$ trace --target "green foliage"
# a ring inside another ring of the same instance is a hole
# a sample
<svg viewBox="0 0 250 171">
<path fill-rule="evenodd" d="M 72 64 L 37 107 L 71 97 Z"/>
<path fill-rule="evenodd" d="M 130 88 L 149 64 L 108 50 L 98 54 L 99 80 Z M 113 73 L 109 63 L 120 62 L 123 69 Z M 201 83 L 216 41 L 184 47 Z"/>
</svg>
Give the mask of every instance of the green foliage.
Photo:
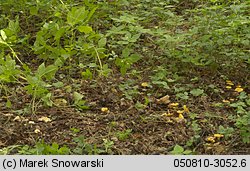
<svg viewBox="0 0 250 171">
<path fill-rule="evenodd" d="M 73 149 L 73 153 L 76 154 L 81 155 L 85 154 L 92 155 L 96 155 L 104 152 L 104 150 L 100 148 L 99 149 L 96 145 L 92 145 L 88 143 L 87 143 L 84 137 L 85 136 L 80 136 L 73 139 L 73 141 L 78 145 Z"/>
<path fill-rule="evenodd" d="M 117 132 L 117 134 L 116 134 L 118 139 L 121 141 L 124 141 L 129 138 L 132 132 L 132 129 L 125 129 L 127 130 Z"/>
<path fill-rule="evenodd" d="M 204 90 L 200 89 L 194 89 L 190 91 L 190 95 L 191 93 L 192 95 L 197 97 L 198 96 L 202 95 L 204 92 Z"/>
<path fill-rule="evenodd" d="M 88 109 L 90 108 L 86 105 L 86 101 L 84 100 L 83 99 L 84 96 L 81 94 L 77 92 L 74 92 L 73 95 L 74 100 L 74 104 L 77 108 L 83 110 Z"/>
<path fill-rule="evenodd" d="M 226 128 L 221 125 L 219 127 L 218 133 L 219 133 L 225 136 L 226 140 L 227 139 L 230 137 L 231 137 L 235 130 L 233 129 L 235 128 L 230 127 L 226 127 Z"/>
<path fill-rule="evenodd" d="M 250 28 L 249 19 L 249 12 L 250 5 L 248 1 L 200 0 L 148 0 L 144 1 L 92 0 L 77 1 L 69 0 L 65 1 L 47 0 L 32 1 L 28 0 L 17 1 L 11 0 L 0 0 L 0 102 L 5 104 L 0 105 L 1 110 L 7 109 L 19 114 L 30 113 L 30 107 L 33 114 L 40 107 L 52 107 L 57 96 L 65 96 L 64 100 L 81 112 L 89 107 L 87 101 L 95 105 L 99 99 L 86 99 L 82 88 L 94 88 L 83 84 L 93 82 L 99 87 L 105 96 L 111 83 L 117 97 L 124 96 L 126 101 L 142 113 L 147 109 L 154 110 L 168 110 L 166 105 L 160 105 L 153 100 L 160 95 L 169 94 L 171 103 L 177 101 L 181 103 L 202 106 L 209 112 L 210 107 L 218 107 L 231 114 L 225 122 L 229 121 L 235 124 L 219 124 L 218 133 L 223 134 L 226 141 L 238 134 L 244 143 L 250 143 L 250 116 L 249 79 L 248 75 L 250 62 L 249 49 Z M 18 154 L 70 154 L 71 150 L 65 146 L 61 147 L 54 142 L 51 146 L 40 141 L 35 147 L 23 146 L 12 146 L 1 149 L 0 154 L 11 154 L 18 150 Z M 191 154 L 192 152 L 184 149 L 193 147 L 200 143 L 203 134 L 198 114 L 190 113 L 184 113 L 185 120 L 193 134 L 186 142 L 185 148 L 177 144 L 170 154 Z M 108 139 L 103 139 L 102 148 L 88 143 L 84 137 L 78 137 L 74 139 L 76 148 L 72 150 L 74 154 L 93 154 L 112 153 L 111 149 L 115 142 Z M 217 81 L 219 75 L 223 77 L 233 78 L 244 86 L 244 90 L 233 100 L 226 98 L 240 92 L 229 89 L 223 89 Z M 116 132 L 115 136 L 121 141 L 127 141 L 132 133 L 131 128 Z M 22 94 L 24 100 L 19 105 L 13 96 Z M 141 80 L 150 82 L 150 86 L 144 89 L 140 85 Z M 75 136 L 81 130 L 72 126 L 71 130 Z M 220 99 L 211 106 L 207 103 L 215 99 Z M 116 109 L 120 106 L 114 102 L 112 108 Z M 140 116 L 144 122 L 148 122 L 147 117 Z M 204 111 L 194 111 L 203 115 Z M 178 112 L 171 108 L 169 112 Z M 103 85 L 102 80 L 108 83 Z M 113 129 L 118 127 L 113 124 Z M 120 91 L 116 92 L 117 87 Z"/>
<path fill-rule="evenodd" d="M 119 89 L 123 92 L 124 96 L 128 99 L 131 100 L 139 94 L 138 87 L 139 89 L 138 85 L 135 85 L 135 82 L 132 80 L 128 80 L 122 84 L 119 85 Z"/>
<path fill-rule="evenodd" d="M 250 128 L 249 130 L 250 126 L 250 113 L 249 111 L 247 112 L 243 115 L 239 117 L 237 118 L 239 119 L 237 119 L 235 124 L 238 129 L 239 129 L 240 133 L 241 136 L 244 143 L 248 143 L 249 145 L 250 141 Z"/>
<path fill-rule="evenodd" d="M 186 150 L 181 146 L 177 144 L 174 146 L 174 148 L 171 152 L 172 155 L 189 155 L 193 152 L 192 151 L 188 150 Z"/>
<path fill-rule="evenodd" d="M 60 147 L 59 146 L 57 143 L 52 143 L 52 145 L 48 145 L 42 141 L 37 143 L 36 144 L 34 148 L 28 147 L 30 146 L 26 146 L 28 145 L 24 146 L 18 150 L 18 154 L 27 155 L 69 155 L 70 153 L 70 149 L 67 147 L 66 146 Z"/>
<path fill-rule="evenodd" d="M 115 64 L 119 67 L 120 67 L 120 71 L 122 75 L 125 75 L 127 71 L 131 66 L 134 62 L 135 63 L 140 60 L 140 56 L 137 54 L 131 54 L 130 49 L 126 48 L 122 51 L 122 55 L 121 58 L 116 58 Z"/>
</svg>

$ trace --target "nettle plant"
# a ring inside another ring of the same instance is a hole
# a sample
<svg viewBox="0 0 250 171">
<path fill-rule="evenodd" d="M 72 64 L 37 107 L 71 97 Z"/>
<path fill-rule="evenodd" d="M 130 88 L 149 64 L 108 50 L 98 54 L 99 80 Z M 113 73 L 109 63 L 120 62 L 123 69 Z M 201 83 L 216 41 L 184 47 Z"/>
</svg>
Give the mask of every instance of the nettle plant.
<svg viewBox="0 0 250 171">
<path fill-rule="evenodd" d="M 230 104 L 230 107 L 233 107 L 235 110 L 237 114 L 237 116 L 236 120 L 235 125 L 238 129 L 241 136 L 243 142 L 249 144 L 250 142 L 250 106 L 250 96 L 245 93 L 247 92 L 241 92 L 241 93 L 238 97 L 238 101 L 237 101 L 234 103 Z"/>
<path fill-rule="evenodd" d="M 106 38 L 102 35 L 95 32 L 89 24 L 91 18 L 97 9 L 97 6 L 82 6 L 78 7 L 72 7 L 70 11 L 67 12 L 66 17 L 63 10 L 62 12 L 59 11 L 55 12 L 53 20 L 46 22 L 41 29 L 37 34 L 36 39 L 33 50 L 39 57 L 45 60 L 50 60 L 54 61 L 54 65 L 59 66 L 65 65 L 66 60 L 69 67 L 72 67 L 73 63 L 78 64 L 87 60 L 98 61 L 99 69 L 101 70 L 103 69 L 103 65 L 101 61 L 105 56 L 106 58 L 105 52 Z"/>
<path fill-rule="evenodd" d="M 35 41 L 33 46 L 26 44 L 33 52 L 37 56 L 36 61 L 42 61 L 35 72 L 30 68 L 29 64 L 21 61 L 12 47 L 15 46 L 18 50 L 18 43 L 22 43 L 29 37 L 19 38 L 20 26 L 19 19 L 13 20 L 9 20 L 9 23 L 7 27 L 1 30 L 0 41 L 0 78 L 1 84 L 16 83 L 21 83 L 28 94 L 32 96 L 32 101 L 31 103 L 33 113 L 41 101 L 50 107 L 53 104 L 51 100 L 52 94 L 49 90 L 54 87 L 50 83 L 54 80 L 56 72 L 60 69 L 68 69 L 69 75 L 71 77 L 71 73 L 75 74 L 74 69 L 77 68 L 86 69 L 82 74 L 83 78 L 89 78 L 89 76 L 86 77 L 86 73 L 92 77 L 92 71 L 88 68 L 90 63 L 101 76 L 107 76 L 110 71 L 107 64 L 103 64 L 102 60 L 106 57 L 105 51 L 106 39 L 102 34 L 96 33 L 90 25 L 90 21 L 95 12 L 99 7 L 87 1 L 85 1 L 84 6 L 70 7 L 70 8 L 64 4 L 56 6 L 53 11 L 51 8 L 46 9 L 49 15 L 45 15 L 45 20 L 40 22 L 42 26 L 35 36 Z M 40 7 L 38 3 L 35 9 L 30 8 L 30 12 L 33 16 L 37 14 Z"/>
<path fill-rule="evenodd" d="M 237 2 L 235 0 L 235 3 L 231 2 L 231 3 L 224 2 L 216 3 L 210 5 L 205 8 L 187 11 L 191 16 L 189 19 L 190 24 L 191 24 L 183 42 L 184 44 L 179 44 L 177 48 L 182 50 L 181 54 L 176 52 L 179 50 L 174 51 L 183 62 L 189 62 L 195 65 L 204 66 L 211 66 L 214 68 L 218 67 L 218 63 L 223 66 L 227 66 L 232 67 L 235 62 L 241 64 L 245 62 L 249 64 L 249 49 L 248 51 L 249 43 L 249 21 L 248 16 L 246 12 L 250 4 Z"/>
</svg>

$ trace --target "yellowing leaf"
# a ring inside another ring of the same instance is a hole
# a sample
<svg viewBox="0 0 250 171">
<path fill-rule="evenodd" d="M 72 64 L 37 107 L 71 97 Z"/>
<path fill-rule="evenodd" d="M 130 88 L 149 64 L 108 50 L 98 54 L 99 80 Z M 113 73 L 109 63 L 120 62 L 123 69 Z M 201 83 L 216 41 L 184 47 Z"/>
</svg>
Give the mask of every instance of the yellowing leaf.
<svg viewBox="0 0 250 171">
<path fill-rule="evenodd" d="M 239 85 L 236 89 L 235 87 L 235 91 L 240 93 L 240 92 L 244 91 L 243 88 L 242 89 Z"/>
<path fill-rule="evenodd" d="M 59 98 L 54 100 L 54 104 L 57 106 L 66 106 L 67 104 L 67 100 L 66 100 L 62 98 Z"/>
<path fill-rule="evenodd" d="M 230 101 L 228 100 L 222 100 L 223 103 L 230 103 Z"/>
<path fill-rule="evenodd" d="M 149 84 L 146 82 L 144 82 L 140 84 L 142 85 L 140 86 L 145 87 L 149 87 Z"/>
<path fill-rule="evenodd" d="M 220 134 L 214 134 L 215 139 L 216 138 L 221 138 L 225 136 L 221 134 Z"/>
<path fill-rule="evenodd" d="M 109 109 L 107 107 L 103 107 L 102 106 L 101 111 L 105 113 L 109 112 Z"/>
<path fill-rule="evenodd" d="M 38 119 L 38 121 L 47 122 L 45 123 L 50 122 L 51 122 L 51 119 L 47 117 L 43 117 L 45 116 L 42 117 Z"/>
<path fill-rule="evenodd" d="M 226 86 L 226 89 L 231 89 L 233 87 L 230 86 Z"/>
<path fill-rule="evenodd" d="M 13 121 L 17 121 L 20 122 L 21 120 L 20 116 L 16 116 L 13 120 Z"/>
</svg>

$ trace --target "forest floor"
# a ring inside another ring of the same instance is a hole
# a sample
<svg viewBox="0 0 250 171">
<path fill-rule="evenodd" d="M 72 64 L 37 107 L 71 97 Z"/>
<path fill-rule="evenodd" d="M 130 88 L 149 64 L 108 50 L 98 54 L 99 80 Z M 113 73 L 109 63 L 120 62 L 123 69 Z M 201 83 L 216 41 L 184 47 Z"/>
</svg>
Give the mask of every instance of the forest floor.
<svg viewBox="0 0 250 171">
<path fill-rule="evenodd" d="M 136 0 L 130 3 L 126 1 L 68 1 L 68 4 L 43 1 L 38 4 L 12 4 L 6 1 L 0 7 L 5 10 L 1 19 L 0 56 L 0 154 L 156 154 L 250 154 L 250 98 L 249 41 L 245 39 L 248 35 L 245 17 L 247 12 L 243 10 L 238 15 L 228 15 L 235 12 L 232 4 L 228 3 L 222 4 L 224 11 L 216 11 L 222 6 L 211 3 L 170 2 L 167 6 L 165 1 L 142 3 Z M 239 4 L 241 10 L 250 6 L 247 3 Z M 15 12 L 8 12 L 8 8 Z M 78 11 L 85 11 L 83 15 Z"/>
</svg>

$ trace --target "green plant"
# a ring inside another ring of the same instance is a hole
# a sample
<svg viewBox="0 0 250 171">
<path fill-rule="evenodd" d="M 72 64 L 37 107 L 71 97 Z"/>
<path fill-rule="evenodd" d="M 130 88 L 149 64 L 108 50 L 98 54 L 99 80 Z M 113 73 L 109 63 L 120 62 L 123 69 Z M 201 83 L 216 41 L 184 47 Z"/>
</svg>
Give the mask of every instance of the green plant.
<svg viewBox="0 0 250 171">
<path fill-rule="evenodd" d="M 219 127 L 218 133 L 219 133 L 225 136 L 226 140 L 227 139 L 232 136 L 235 131 L 234 128 L 230 127 L 226 127 L 226 128 L 221 125 Z"/>
<path fill-rule="evenodd" d="M 127 99 L 131 100 L 136 96 L 139 94 L 138 87 L 139 89 L 138 85 L 135 85 L 135 81 L 130 79 L 128 80 L 122 84 L 119 85 L 119 88 L 123 93 Z"/>
<path fill-rule="evenodd" d="M 127 129 L 123 131 L 119 131 L 116 133 L 117 137 L 120 141 L 124 141 L 129 138 L 132 132 L 132 129 Z"/>
<path fill-rule="evenodd" d="M 89 109 L 89 106 L 86 105 L 86 101 L 84 100 L 82 100 L 83 97 L 85 97 L 81 94 L 77 92 L 74 92 L 73 95 L 74 101 L 74 105 L 79 109 L 84 110 Z"/>
<path fill-rule="evenodd" d="M 173 149 L 170 153 L 174 155 L 188 155 L 192 154 L 192 151 L 190 150 L 186 150 L 181 146 L 177 144 L 176 144 Z"/>
<path fill-rule="evenodd" d="M 237 118 L 235 125 L 236 125 L 236 126 L 239 130 L 240 134 L 242 138 L 242 140 L 244 143 L 248 143 L 249 145 L 250 141 L 250 128 L 249 130 L 250 126 L 250 112 L 246 112 L 245 114 Z"/>
<path fill-rule="evenodd" d="M 70 149 L 66 146 L 60 147 L 57 143 L 53 143 L 50 145 L 43 142 L 45 141 L 41 141 L 41 142 L 36 143 L 35 147 L 30 147 L 26 145 L 21 148 L 18 150 L 18 154 L 27 155 L 27 154 L 30 155 L 69 155 L 71 153 Z"/>
<path fill-rule="evenodd" d="M 106 153 L 109 153 L 110 152 L 112 147 L 114 144 L 114 142 L 110 140 L 106 139 L 103 139 L 103 143 L 105 150 Z"/>
<path fill-rule="evenodd" d="M 104 150 L 100 148 L 97 147 L 97 145 L 92 145 L 86 142 L 85 138 L 83 137 L 85 136 L 78 136 L 80 137 L 76 137 L 72 140 L 77 144 L 76 146 L 73 150 L 73 153 L 76 154 L 80 155 L 84 154 L 93 155 L 99 154 L 104 152 Z"/>
<path fill-rule="evenodd" d="M 27 93 L 33 96 L 32 103 L 32 110 L 33 114 L 36 110 L 36 106 L 35 103 L 37 98 L 39 98 L 48 106 L 52 106 L 52 102 L 50 99 L 52 94 L 51 93 L 50 94 L 48 89 L 51 85 L 45 82 L 45 80 L 49 80 L 53 79 L 55 74 L 58 69 L 58 67 L 54 65 L 50 65 L 46 67 L 44 63 L 42 63 L 34 74 L 27 73 L 26 75 L 26 79 L 28 83 L 28 85 L 23 88 L 27 91 Z M 27 68 L 26 68 L 27 70 L 29 69 Z"/>
<path fill-rule="evenodd" d="M 131 54 L 131 50 L 129 48 L 125 48 L 122 52 L 121 58 L 116 58 L 115 64 L 119 67 L 120 67 L 120 71 L 122 75 L 125 75 L 127 71 L 131 66 L 133 64 L 140 60 L 140 56 L 137 54 Z"/>
</svg>

